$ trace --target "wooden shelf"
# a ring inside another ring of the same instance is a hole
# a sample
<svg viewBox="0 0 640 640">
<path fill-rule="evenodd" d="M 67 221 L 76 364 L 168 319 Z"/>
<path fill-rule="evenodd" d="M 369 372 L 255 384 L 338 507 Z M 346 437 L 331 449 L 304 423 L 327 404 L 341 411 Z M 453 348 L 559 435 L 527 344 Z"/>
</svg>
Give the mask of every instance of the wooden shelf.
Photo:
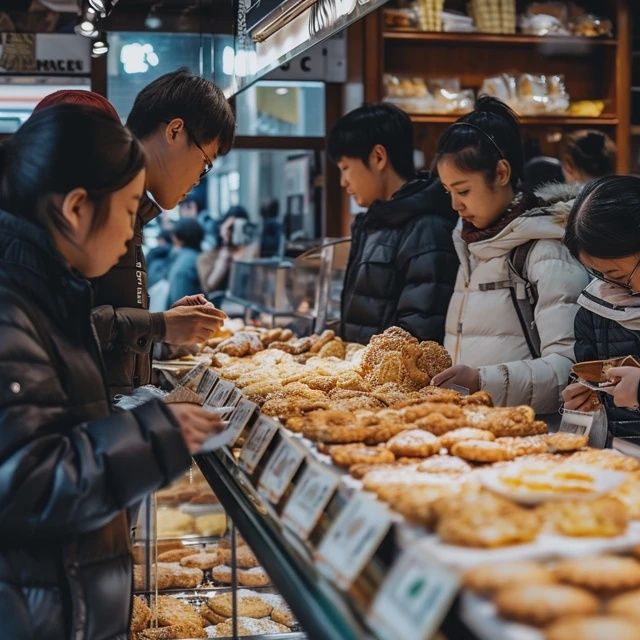
<svg viewBox="0 0 640 640">
<path fill-rule="evenodd" d="M 389 40 L 425 41 L 459 45 L 463 43 L 470 43 L 504 45 L 536 45 L 553 44 L 575 46 L 582 46 L 586 45 L 615 47 L 618 43 L 616 39 L 556 36 L 548 36 L 544 37 L 519 34 L 505 34 L 433 32 L 427 32 L 407 29 L 405 30 L 388 30 L 383 32 L 383 38 Z"/>
<path fill-rule="evenodd" d="M 523 126 L 534 126 L 538 125 L 545 126 L 580 125 L 599 126 L 616 126 L 619 119 L 615 116 L 603 116 L 595 118 L 591 117 L 559 116 L 521 116 L 520 121 Z M 410 114 L 411 119 L 414 123 L 425 124 L 450 124 L 456 121 L 461 115 Z"/>
</svg>

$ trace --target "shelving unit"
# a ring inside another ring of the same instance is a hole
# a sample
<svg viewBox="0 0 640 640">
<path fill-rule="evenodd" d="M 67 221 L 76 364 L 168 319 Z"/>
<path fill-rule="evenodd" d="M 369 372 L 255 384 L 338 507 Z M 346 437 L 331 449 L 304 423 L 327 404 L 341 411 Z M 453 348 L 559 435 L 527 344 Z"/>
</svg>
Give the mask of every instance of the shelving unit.
<svg viewBox="0 0 640 640">
<path fill-rule="evenodd" d="M 508 35 L 477 33 L 436 33 L 405 29 L 389 29 L 384 26 L 383 10 L 378 10 L 366 18 L 363 40 L 365 101 L 376 102 L 384 98 L 382 76 L 386 73 L 430 79 L 459 77 L 463 87 L 478 90 L 486 77 L 510 71 L 563 75 L 571 101 L 601 99 L 605 101 L 605 112 L 601 117 L 549 116 L 525 116 L 521 118 L 525 137 L 538 139 L 542 152 L 557 156 L 557 144 L 563 131 L 585 127 L 600 128 L 615 139 L 618 147 L 618 173 L 627 173 L 631 168 L 630 119 L 631 89 L 631 0 L 613 0 L 610 15 L 614 25 L 614 38 L 542 37 L 518 34 Z M 446 127 L 457 119 L 458 115 L 412 114 L 412 119 L 416 124 L 416 140 L 428 161 L 433 155 L 437 140 Z"/>
</svg>

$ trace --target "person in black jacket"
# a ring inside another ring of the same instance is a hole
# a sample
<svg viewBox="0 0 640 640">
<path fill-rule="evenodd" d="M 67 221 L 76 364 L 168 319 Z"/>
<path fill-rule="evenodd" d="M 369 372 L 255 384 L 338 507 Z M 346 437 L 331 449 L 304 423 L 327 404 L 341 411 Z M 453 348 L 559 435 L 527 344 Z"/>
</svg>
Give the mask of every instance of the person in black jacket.
<svg viewBox="0 0 640 640">
<path fill-rule="evenodd" d="M 360 206 L 369 210 L 357 216 L 352 226 L 351 247 L 342 296 L 341 335 L 347 341 L 367 343 L 372 336 L 392 326 L 399 326 L 421 340 L 443 341 L 445 317 L 457 273 L 458 262 L 451 235 L 457 220 L 439 180 L 428 173 L 416 173 L 413 160 L 413 128 L 407 115 L 395 106 L 385 103 L 377 105 L 366 105 L 342 117 L 331 132 L 329 140 L 329 153 L 340 169 L 341 184 Z"/>
<path fill-rule="evenodd" d="M 86 278 L 102 275 L 118 261 L 133 233 L 133 226 L 145 179 L 144 156 L 136 140 L 121 124 L 96 110 L 77 106 L 58 106 L 36 113 L 0 149 L 0 640 L 127 640 L 131 606 L 132 572 L 127 509 L 186 471 L 191 456 L 220 424 L 213 415 L 194 405 L 167 405 L 155 399 L 132 411 L 112 412 L 99 346 L 91 319 L 92 291 Z"/>
<path fill-rule="evenodd" d="M 640 242 L 640 178 L 629 176 L 610 176 L 588 183 L 575 202 L 567 224 L 565 243 L 575 257 L 582 262 L 594 278 L 578 300 L 581 307 L 575 319 L 575 355 L 578 362 L 601 360 L 631 356 L 640 359 Z M 565 408 L 589 412 L 597 410 L 602 401 L 607 415 L 609 441 L 614 437 L 640 440 L 640 369 L 633 367 L 619 367 L 608 370 L 608 376 L 615 385 L 608 393 L 594 392 L 577 383 L 570 384 L 563 393 Z"/>
</svg>

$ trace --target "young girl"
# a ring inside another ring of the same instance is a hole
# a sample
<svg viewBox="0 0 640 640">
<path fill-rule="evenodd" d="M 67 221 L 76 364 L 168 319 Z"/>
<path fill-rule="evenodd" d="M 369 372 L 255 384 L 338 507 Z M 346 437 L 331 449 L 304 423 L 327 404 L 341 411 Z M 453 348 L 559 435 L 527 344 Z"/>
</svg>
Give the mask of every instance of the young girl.
<svg viewBox="0 0 640 640">
<path fill-rule="evenodd" d="M 580 309 L 575 320 L 575 354 L 577 362 L 617 358 L 631 355 L 640 360 L 640 284 L 640 178 L 629 176 L 611 176 L 589 183 L 576 201 L 569 217 L 565 238 L 565 243 L 573 255 L 581 261 L 595 278 L 579 298 Z M 633 367 L 612 368 L 607 375 L 617 383 L 611 394 L 605 393 L 598 394 L 576 383 L 568 386 L 563 393 L 566 408 L 592 412 L 600 406 L 600 396 L 603 400 L 608 420 L 609 441 L 612 437 L 640 439 L 640 414 L 637 410 L 640 400 L 639 395 L 640 369 Z"/>
<path fill-rule="evenodd" d="M 614 141 L 607 135 L 601 131 L 584 129 L 572 132 L 563 137 L 560 156 L 564 177 L 567 182 L 577 182 L 584 183 L 597 178 L 613 174 L 615 170 L 616 156 L 616 146 Z"/>
<path fill-rule="evenodd" d="M 87 278 L 101 276 L 116 264 L 133 232 L 133 225 L 145 182 L 144 158 L 138 143 L 120 123 L 92 108 L 60 105 L 34 114 L 0 149 L 0 471 L 0 638 L 15 640 L 61 640 L 69 638 L 127 640 L 133 582 L 126 509 L 181 474 L 189 466 L 190 456 L 220 423 L 199 407 L 150 402 L 131 412 L 112 413 L 96 336 L 91 320 L 92 294 Z"/>
<path fill-rule="evenodd" d="M 481 97 L 474 110 L 450 127 L 439 141 L 435 163 L 444 188 L 450 193 L 452 205 L 462 219 L 454 232 L 454 242 L 461 264 L 447 316 L 445 343 L 456 365 L 434 378 L 434 384 L 453 383 L 467 388 L 472 392 L 482 389 L 490 393 L 498 406 L 529 404 L 540 414 L 557 413 L 573 360 L 573 320 L 577 310 L 576 299 L 588 280 L 587 274 L 562 244 L 565 221 L 575 194 L 564 185 L 542 187 L 536 194 L 522 192 L 519 187 L 524 167 L 518 119 L 507 106 L 494 98 Z"/>
</svg>

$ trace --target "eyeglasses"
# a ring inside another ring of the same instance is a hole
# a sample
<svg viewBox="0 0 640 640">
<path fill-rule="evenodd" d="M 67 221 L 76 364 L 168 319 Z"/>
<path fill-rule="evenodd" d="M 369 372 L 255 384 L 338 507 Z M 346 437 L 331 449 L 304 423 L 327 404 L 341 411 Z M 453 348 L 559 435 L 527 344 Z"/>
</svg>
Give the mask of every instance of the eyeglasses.
<svg viewBox="0 0 640 640">
<path fill-rule="evenodd" d="M 200 144 L 196 138 L 185 124 L 184 126 L 186 131 L 188 135 L 191 139 L 194 144 L 199 150 L 202 153 L 205 164 L 204 168 L 200 174 L 200 179 L 204 178 L 213 168 L 213 161 L 209 157 Z"/>
<path fill-rule="evenodd" d="M 605 276 L 600 272 L 590 268 L 586 267 L 587 272 L 593 277 L 597 279 L 622 288 L 632 293 L 635 293 L 631 285 L 633 278 L 640 267 L 640 258 L 634 268 L 628 277 L 625 283 L 623 283 L 610 279 Z"/>
</svg>

